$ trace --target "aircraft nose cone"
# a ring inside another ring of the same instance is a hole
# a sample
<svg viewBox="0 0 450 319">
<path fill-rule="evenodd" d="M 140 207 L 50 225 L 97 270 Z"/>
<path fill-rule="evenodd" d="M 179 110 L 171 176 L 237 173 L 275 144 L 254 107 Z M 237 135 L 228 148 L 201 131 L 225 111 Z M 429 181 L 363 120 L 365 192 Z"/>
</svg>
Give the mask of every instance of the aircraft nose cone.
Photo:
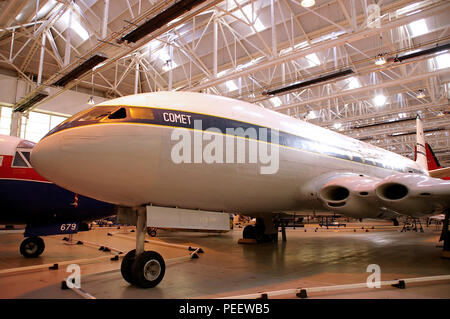
<svg viewBox="0 0 450 319">
<path fill-rule="evenodd" d="M 50 136 L 40 141 L 32 150 L 31 155 L 31 163 L 33 167 L 40 175 L 49 180 L 57 183 L 57 177 L 60 170 L 60 165 L 64 160 L 63 155 L 60 148 L 59 141 L 58 137 L 54 136 Z"/>
</svg>

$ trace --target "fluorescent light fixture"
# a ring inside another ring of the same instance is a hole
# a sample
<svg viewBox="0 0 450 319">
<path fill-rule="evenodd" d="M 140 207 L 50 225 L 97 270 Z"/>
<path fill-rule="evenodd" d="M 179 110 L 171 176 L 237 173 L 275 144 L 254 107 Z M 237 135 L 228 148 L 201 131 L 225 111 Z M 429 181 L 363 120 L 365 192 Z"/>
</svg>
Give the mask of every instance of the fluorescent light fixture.
<svg viewBox="0 0 450 319">
<path fill-rule="evenodd" d="M 302 0 L 301 2 L 301 6 L 309 8 L 310 7 L 314 6 L 315 4 L 315 0 Z"/>
<path fill-rule="evenodd" d="M 320 61 L 318 57 L 315 53 L 313 53 L 305 56 L 310 66 L 315 66 L 320 65 Z"/>
<path fill-rule="evenodd" d="M 385 104 L 387 99 L 385 96 L 380 94 L 381 95 L 376 95 L 373 100 L 374 104 L 377 106 L 381 106 Z"/>
<path fill-rule="evenodd" d="M 376 61 L 375 59 L 375 64 L 380 66 L 386 63 L 386 60 L 382 54 L 379 54 L 377 57 Z"/>
<path fill-rule="evenodd" d="M 274 107 L 278 107 L 281 106 L 282 103 L 279 97 L 273 97 L 269 99 L 271 103 L 272 103 Z"/>
<path fill-rule="evenodd" d="M 232 80 L 228 80 L 230 81 L 225 82 L 226 87 L 229 92 L 237 90 L 238 88 L 234 81 Z"/>
<path fill-rule="evenodd" d="M 88 101 L 87 104 L 91 105 L 95 105 L 95 102 L 93 96 L 91 96 Z"/>
<path fill-rule="evenodd" d="M 409 29 L 412 34 L 413 37 L 415 37 L 428 33 L 429 31 L 427 24 L 424 18 L 419 20 L 415 21 L 408 24 Z"/>
<path fill-rule="evenodd" d="M 333 126 L 335 129 L 340 129 L 342 126 L 342 124 L 337 122 L 338 123 L 334 123 Z"/>
<path fill-rule="evenodd" d="M 444 53 L 446 54 L 442 54 L 435 57 L 436 64 L 436 68 L 438 69 L 442 69 L 450 67 L 450 54 L 448 53 Z"/>
<path fill-rule="evenodd" d="M 422 4 L 422 2 L 417 2 L 406 6 L 402 8 L 397 10 L 396 12 L 398 15 L 402 15 L 408 13 L 410 13 L 414 10 L 418 9 Z"/>
</svg>

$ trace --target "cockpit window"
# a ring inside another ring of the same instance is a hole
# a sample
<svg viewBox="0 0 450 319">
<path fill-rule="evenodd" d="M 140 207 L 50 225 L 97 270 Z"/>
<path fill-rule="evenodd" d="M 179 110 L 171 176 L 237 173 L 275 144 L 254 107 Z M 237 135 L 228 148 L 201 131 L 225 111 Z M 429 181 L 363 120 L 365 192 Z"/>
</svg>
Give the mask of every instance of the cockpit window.
<svg viewBox="0 0 450 319">
<path fill-rule="evenodd" d="M 74 119 L 74 120 L 79 121 L 94 121 L 99 120 L 105 117 L 110 115 L 111 113 L 117 109 L 117 106 L 98 106 L 91 109 L 91 110 L 86 113 L 82 114 L 79 118 Z"/>
<path fill-rule="evenodd" d="M 30 153 L 29 151 L 16 151 L 13 161 L 12 167 L 31 167 L 31 164 L 29 163 Z"/>
<path fill-rule="evenodd" d="M 30 152 L 28 151 L 21 151 L 22 155 L 24 156 L 28 163 L 32 162 L 30 160 Z"/>
<path fill-rule="evenodd" d="M 136 119 L 149 119 L 153 120 L 154 119 L 154 115 L 152 111 L 152 109 L 144 107 L 130 107 L 129 110 L 131 118 Z"/>
<path fill-rule="evenodd" d="M 127 117 L 126 109 L 122 107 L 108 116 L 108 119 L 123 119 Z"/>
</svg>

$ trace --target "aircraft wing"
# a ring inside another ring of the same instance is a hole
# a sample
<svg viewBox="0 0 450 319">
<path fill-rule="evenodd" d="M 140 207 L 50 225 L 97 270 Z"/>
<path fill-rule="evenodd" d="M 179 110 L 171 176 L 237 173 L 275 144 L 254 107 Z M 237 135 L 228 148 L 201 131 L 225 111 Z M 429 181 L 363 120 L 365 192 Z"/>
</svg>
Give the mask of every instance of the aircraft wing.
<svg viewBox="0 0 450 319">
<path fill-rule="evenodd" d="M 432 170 L 429 171 L 429 175 L 434 178 L 442 178 L 450 176 L 450 167 L 446 167 L 444 168 L 440 168 Z"/>
<path fill-rule="evenodd" d="M 399 214 L 415 217 L 441 213 L 446 209 L 450 208 L 450 181 L 438 179 L 424 175 L 407 173 L 403 174 L 397 174 L 381 179 L 350 173 L 345 173 L 327 178 L 319 184 L 318 196 L 328 210 L 345 215 L 358 218 L 392 218 Z"/>
</svg>

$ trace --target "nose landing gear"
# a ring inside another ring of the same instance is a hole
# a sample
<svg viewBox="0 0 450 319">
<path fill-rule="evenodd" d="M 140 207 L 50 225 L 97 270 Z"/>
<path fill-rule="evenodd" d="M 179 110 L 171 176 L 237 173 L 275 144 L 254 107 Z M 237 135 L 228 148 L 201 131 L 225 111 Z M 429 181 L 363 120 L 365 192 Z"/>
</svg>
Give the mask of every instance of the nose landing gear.
<svg viewBox="0 0 450 319">
<path fill-rule="evenodd" d="M 163 257 L 158 253 L 154 251 L 144 251 L 145 238 L 145 234 L 147 230 L 146 219 L 146 207 L 140 207 L 134 210 L 137 214 L 136 237 L 136 249 L 131 251 L 126 254 L 122 261 L 121 268 L 121 272 L 124 280 L 133 285 L 143 288 L 149 288 L 154 287 L 160 283 L 165 274 L 165 263 Z"/>
</svg>

